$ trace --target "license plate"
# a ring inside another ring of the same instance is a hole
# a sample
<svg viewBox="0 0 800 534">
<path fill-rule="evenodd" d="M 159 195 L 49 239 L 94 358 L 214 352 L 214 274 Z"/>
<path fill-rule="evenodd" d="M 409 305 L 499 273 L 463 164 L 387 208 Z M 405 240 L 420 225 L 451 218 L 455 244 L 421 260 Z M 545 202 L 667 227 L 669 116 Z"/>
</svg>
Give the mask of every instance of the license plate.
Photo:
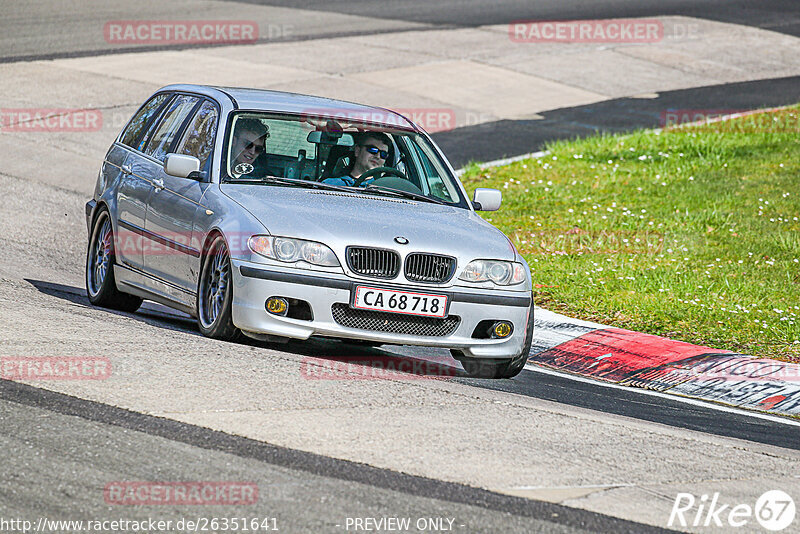
<svg viewBox="0 0 800 534">
<path fill-rule="evenodd" d="M 447 296 L 382 289 L 357 285 L 353 304 L 354 308 L 422 316 L 444 318 L 447 311 Z"/>
</svg>

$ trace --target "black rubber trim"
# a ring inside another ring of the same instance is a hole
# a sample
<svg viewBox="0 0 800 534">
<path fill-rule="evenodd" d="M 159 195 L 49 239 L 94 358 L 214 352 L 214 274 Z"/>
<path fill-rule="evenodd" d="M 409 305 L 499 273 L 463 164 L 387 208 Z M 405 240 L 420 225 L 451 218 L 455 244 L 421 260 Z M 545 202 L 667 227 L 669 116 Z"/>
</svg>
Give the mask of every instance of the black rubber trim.
<svg viewBox="0 0 800 534">
<path fill-rule="evenodd" d="M 156 281 L 170 287 L 171 288 L 192 296 L 196 297 L 197 293 L 165 280 L 159 277 L 126 263 L 118 263 L 117 266 L 136 273 Z M 139 287 L 140 286 L 123 281 L 119 283 L 125 284 L 131 287 L 151 293 L 154 293 L 146 288 Z"/>
<path fill-rule="evenodd" d="M 201 254 L 199 250 L 181 244 L 163 237 L 131 223 L 122 220 L 118 220 L 118 225 L 128 230 L 152 240 L 175 250 L 199 259 Z"/>
<path fill-rule="evenodd" d="M 531 304 L 531 297 L 513 297 L 497 295 L 478 294 L 456 293 L 453 296 L 453 302 L 460 302 L 493 305 L 498 305 L 518 307 L 529 307 Z"/>
<path fill-rule="evenodd" d="M 239 266 L 242 276 L 276 281 L 341 289 L 350 289 L 356 285 L 373 285 L 369 281 L 361 282 L 356 282 L 302 274 L 279 272 L 247 266 Z M 531 303 L 531 297 L 516 297 L 497 295 L 458 293 L 453 293 L 449 291 L 439 291 L 435 288 L 424 288 L 400 286 L 385 287 L 385 288 L 398 290 L 418 292 L 430 292 L 452 296 L 451 302 L 459 302 L 518 307 L 529 307 Z M 377 286 L 385 286 L 380 281 Z"/>
<path fill-rule="evenodd" d="M 85 205 L 85 212 L 87 227 L 91 234 L 91 218 L 93 214 L 97 204 L 96 200 L 93 199 L 88 201 Z"/>
<path fill-rule="evenodd" d="M 326 287 L 341 289 L 350 289 L 351 285 L 351 281 L 301 274 L 289 273 L 272 271 L 245 266 L 240 266 L 240 271 L 243 276 L 251 278 L 255 278 L 307 285 Z"/>
<path fill-rule="evenodd" d="M 214 86 L 210 86 L 224 94 L 231 100 L 233 109 L 238 111 L 239 107 L 238 103 L 236 100 L 232 95 L 222 88 L 220 87 Z"/>
</svg>

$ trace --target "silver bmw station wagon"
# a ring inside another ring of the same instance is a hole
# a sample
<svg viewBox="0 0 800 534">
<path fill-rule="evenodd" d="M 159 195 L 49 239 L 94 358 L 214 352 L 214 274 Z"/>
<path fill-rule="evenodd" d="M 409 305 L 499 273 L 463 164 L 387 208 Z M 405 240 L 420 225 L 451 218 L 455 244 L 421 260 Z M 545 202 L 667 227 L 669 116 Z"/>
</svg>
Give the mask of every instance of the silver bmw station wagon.
<svg viewBox="0 0 800 534">
<path fill-rule="evenodd" d="M 475 213 L 499 209 L 502 196 L 498 190 L 477 188 L 471 201 L 446 158 L 425 131 L 403 116 L 387 110 L 323 98 L 261 90 L 172 84 L 156 92 L 134 115 L 106 154 L 92 200 L 85 205 L 89 237 L 86 265 L 86 288 L 92 304 L 131 312 L 146 298 L 193 315 L 203 335 L 231 341 L 241 334 L 265 340 L 318 336 L 375 345 L 392 344 L 448 348 L 471 376 L 489 378 L 514 377 L 527 361 L 533 333 L 533 308 L 529 267 L 506 236 Z"/>
</svg>

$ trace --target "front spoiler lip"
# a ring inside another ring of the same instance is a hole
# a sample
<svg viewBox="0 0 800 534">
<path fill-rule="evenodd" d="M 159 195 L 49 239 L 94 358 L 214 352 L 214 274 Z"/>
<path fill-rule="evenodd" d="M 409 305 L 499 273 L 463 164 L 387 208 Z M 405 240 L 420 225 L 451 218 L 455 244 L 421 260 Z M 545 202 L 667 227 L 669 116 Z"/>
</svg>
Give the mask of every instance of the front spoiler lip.
<svg viewBox="0 0 800 534">
<path fill-rule="evenodd" d="M 354 289 L 356 285 L 368 284 L 371 282 L 361 282 L 297 273 L 282 272 L 242 265 L 238 268 L 242 276 L 311 286 L 316 286 L 350 290 Z M 531 297 L 497 295 L 481 293 L 454 292 L 449 288 L 445 291 L 430 287 L 430 291 L 438 293 L 447 293 L 451 298 L 451 302 L 457 302 L 516 307 L 529 307 L 531 303 Z M 413 291 L 428 290 L 427 288 L 391 285 L 395 289 Z M 386 282 L 375 282 L 379 285 L 386 286 Z"/>
</svg>

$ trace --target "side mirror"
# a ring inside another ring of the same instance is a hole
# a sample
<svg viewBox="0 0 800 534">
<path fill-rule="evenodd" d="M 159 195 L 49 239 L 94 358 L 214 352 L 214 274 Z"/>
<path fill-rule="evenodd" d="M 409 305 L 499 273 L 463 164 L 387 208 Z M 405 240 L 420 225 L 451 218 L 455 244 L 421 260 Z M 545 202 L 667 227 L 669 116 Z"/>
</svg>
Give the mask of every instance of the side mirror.
<svg viewBox="0 0 800 534">
<path fill-rule="evenodd" d="M 500 191 L 496 189 L 482 188 L 478 188 L 474 191 L 473 202 L 474 209 L 478 211 L 495 211 L 499 209 L 502 201 L 502 195 Z"/>
<path fill-rule="evenodd" d="M 199 173 L 200 165 L 199 159 L 193 156 L 185 155 L 181 155 L 172 153 L 167 155 L 164 164 L 164 170 L 168 175 L 184 178 L 191 178 L 196 179 L 200 177 Z"/>
</svg>

